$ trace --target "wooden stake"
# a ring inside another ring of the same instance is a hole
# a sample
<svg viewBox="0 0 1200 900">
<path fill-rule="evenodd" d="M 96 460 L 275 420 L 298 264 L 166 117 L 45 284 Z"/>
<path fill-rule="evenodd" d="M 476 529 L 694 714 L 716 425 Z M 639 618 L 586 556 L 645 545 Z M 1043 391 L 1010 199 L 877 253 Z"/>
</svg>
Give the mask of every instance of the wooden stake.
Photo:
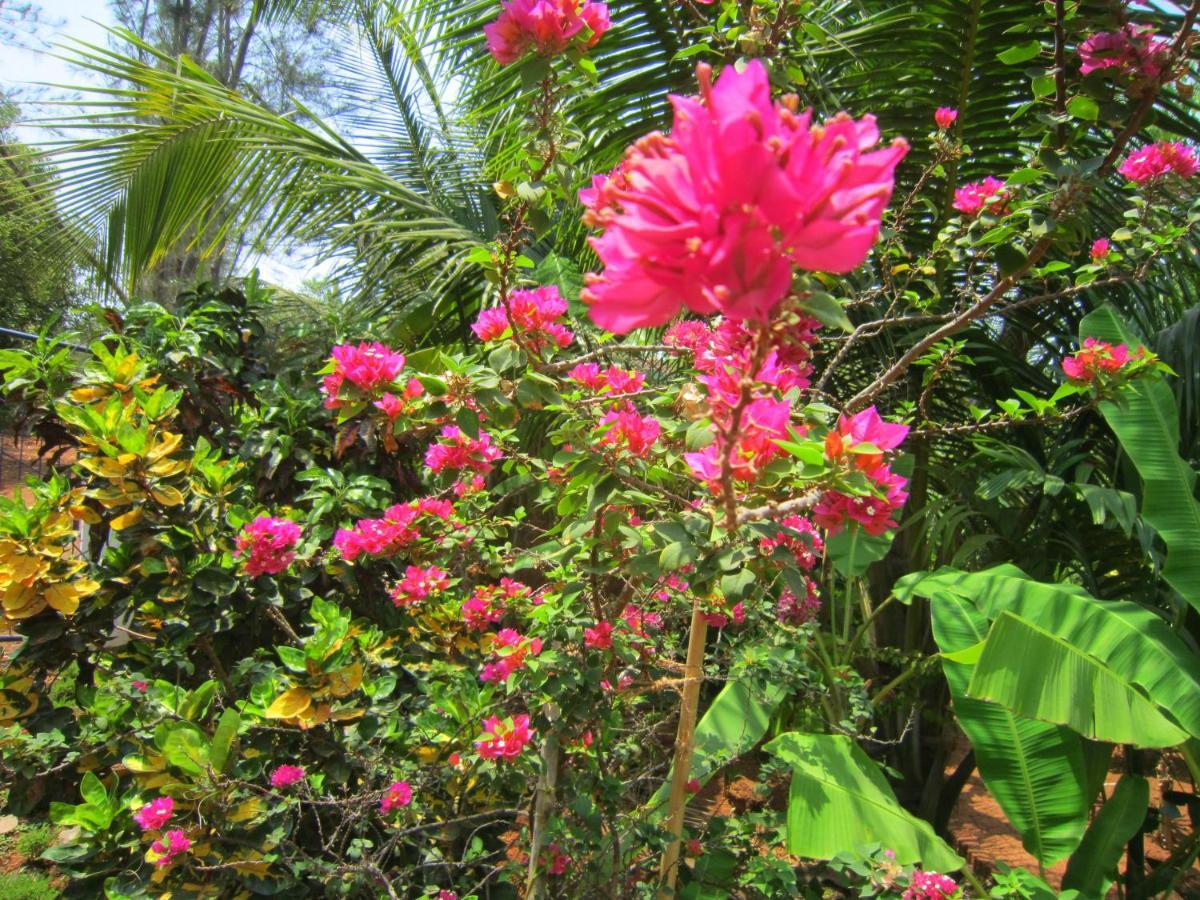
<svg viewBox="0 0 1200 900">
<path fill-rule="evenodd" d="M 700 689 L 703 679 L 703 666 L 708 624 L 701 606 L 701 597 L 694 599 L 680 710 L 680 718 L 676 737 L 672 779 L 668 805 L 667 827 L 671 837 L 662 857 L 660 868 L 659 900 L 669 900 L 674 897 L 674 890 L 677 877 L 687 796 L 687 785 L 689 780 Z"/>
</svg>

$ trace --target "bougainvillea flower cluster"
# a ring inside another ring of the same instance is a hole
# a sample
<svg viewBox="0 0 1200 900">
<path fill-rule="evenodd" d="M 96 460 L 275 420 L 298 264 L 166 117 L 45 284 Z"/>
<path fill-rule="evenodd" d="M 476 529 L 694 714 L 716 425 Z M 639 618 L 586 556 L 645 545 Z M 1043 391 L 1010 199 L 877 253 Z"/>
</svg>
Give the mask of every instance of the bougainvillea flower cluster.
<svg viewBox="0 0 1200 900">
<path fill-rule="evenodd" d="M 452 516 L 453 508 L 450 502 L 433 498 L 424 498 L 405 504 L 397 504 L 386 510 L 383 518 L 359 520 L 352 529 L 338 529 L 333 544 L 347 561 L 353 561 L 363 554 L 371 556 L 389 556 L 425 537 L 430 537 L 434 534 L 424 529 L 428 526 L 447 521 Z"/>
<path fill-rule="evenodd" d="M 1082 384 L 1090 384 L 1106 376 L 1113 376 L 1134 362 L 1141 362 L 1147 359 L 1147 352 L 1144 347 L 1132 352 L 1125 343 L 1113 344 L 1089 337 L 1085 339 L 1083 346 L 1079 351 L 1063 360 L 1062 367 L 1064 372 L 1071 381 Z"/>
<path fill-rule="evenodd" d="M 714 493 L 718 492 L 726 452 L 730 461 L 730 474 L 734 481 L 749 483 L 757 481 L 764 468 L 783 453 L 776 441 L 790 439 L 788 428 L 791 417 L 791 405 L 788 401 L 761 397 L 747 404 L 741 416 L 732 449 L 727 451 L 724 440 L 717 440 L 702 450 L 685 454 L 685 460 L 698 478 L 707 483 Z"/>
<path fill-rule="evenodd" d="M 894 187 L 894 169 L 908 149 L 902 139 L 872 152 L 880 137 L 872 116 L 857 120 L 842 114 L 817 127 L 810 112 L 798 113 L 794 97 L 772 103 L 766 67 L 752 59 L 741 72 L 728 65 L 714 86 L 710 67 L 698 66 L 700 98 L 673 96 L 674 124 L 670 136 L 656 132 L 633 144 L 615 173 L 581 194 L 589 223 L 604 229 L 591 242 L 605 270 L 588 276 L 583 296 L 597 325 L 618 333 L 665 324 L 684 306 L 701 314 L 722 313 L 732 318 L 764 320 L 791 289 L 793 269 L 845 273 L 862 264 L 878 235 L 881 215 Z"/>
<path fill-rule="evenodd" d="M 153 800 L 139 808 L 133 815 L 135 821 L 143 831 L 162 829 L 172 817 L 174 809 L 174 800 L 170 797 L 162 796 Z"/>
<path fill-rule="evenodd" d="M 275 575 L 283 571 L 294 561 L 296 555 L 294 549 L 302 536 L 299 524 L 286 519 L 261 516 L 245 526 L 237 538 L 235 556 L 245 558 L 246 573 L 254 577 L 265 574 Z"/>
<path fill-rule="evenodd" d="M 956 109 L 949 107 L 939 107 L 935 112 L 935 123 L 940 130 L 948 130 L 954 123 L 957 119 L 958 113 Z"/>
<path fill-rule="evenodd" d="M 586 648 L 594 650 L 606 650 L 612 648 L 613 625 L 609 622 L 603 621 L 594 626 L 584 628 L 584 644 Z"/>
<path fill-rule="evenodd" d="M 425 389 L 422 383 L 416 378 L 410 378 L 404 389 L 399 395 L 386 391 L 373 405 L 384 413 L 388 419 L 393 421 L 402 415 L 409 414 L 413 411 L 413 401 L 425 394 Z"/>
<path fill-rule="evenodd" d="M 1078 46 L 1078 51 L 1081 62 L 1080 71 L 1083 76 L 1101 70 L 1135 79 L 1154 79 L 1160 76 L 1169 57 L 1170 42 L 1158 37 L 1153 26 L 1140 26 L 1129 22 L 1119 31 L 1093 34 Z"/>
<path fill-rule="evenodd" d="M 1098 238 L 1092 244 L 1089 251 L 1091 259 L 1095 263 L 1103 262 L 1109 256 L 1111 249 L 1111 245 L 1109 240 L 1105 238 Z"/>
<path fill-rule="evenodd" d="M 790 588 L 783 591 L 777 601 L 776 608 L 776 617 L 782 623 L 798 627 L 814 620 L 821 609 L 821 602 L 816 584 L 810 579 L 806 579 L 806 591 L 803 597 L 798 597 Z"/>
<path fill-rule="evenodd" d="M 337 345 L 331 351 L 332 371 L 323 378 L 322 390 L 326 397 L 325 406 L 332 409 L 343 405 L 339 396 L 347 381 L 364 394 L 371 395 L 386 386 L 393 384 L 405 366 L 406 358 L 404 354 L 397 352 L 378 342 L 363 342 L 356 345 Z"/>
<path fill-rule="evenodd" d="M 567 377 L 589 390 L 599 393 L 622 394 L 639 392 L 644 388 L 645 374 L 613 365 L 603 370 L 597 363 L 580 363 L 567 372 Z"/>
<path fill-rule="evenodd" d="M 1009 195 L 1004 181 L 990 176 L 981 181 L 969 183 L 956 189 L 952 207 L 970 218 L 975 218 L 985 211 L 993 215 L 1002 215 L 1006 212 Z"/>
<path fill-rule="evenodd" d="M 618 448 L 637 458 L 646 458 L 660 436 L 663 428 L 655 417 L 641 415 L 631 402 L 626 402 L 623 406 L 609 412 L 602 417 L 599 424 L 604 431 L 599 442 L 602 446 Z"/>
<path fill-rule="evenodd" d="M 955 895 L 959 888 L 956 882 L 947 876 L 936 872 L 917 871 L 913 873 L 910 884 L 903 894 L 903 900 L 948 900 Z"/>
<path fill-rule="evenodd" d="M 480 678 L 483 682 L 504 683 L 513 674 L 524 667 L 528 658 L 538 656 L 541 652 L 543 643 L 540 638 L 527 638 L 512 628 L 504 628 L 495 634 L 492 644 L 492 659 L 484 665 Z"/>
<path fill-rule="evenodd" d="M 1197 158 L 1194 148 L 1179 142 L 1161 141 L 1149 145 L 1131 153 L 1121 164 L 1118 172 L 1129 180 L 1138 184 L 1144 184 L 1157 181 L 1172 174 L 1182 178 L 1190 178 L 1200 172 L 1200 162 Z"/>
<path fill-rule="evenodd" d="M 273 788 L 278 789 L 284 789 L 297 783 L 305 777 L 305 771 L 303 767 L 289 764 L 283 764 L 274 769 L 270 777 L 270 782 Z"/>
<path fill-rule="evenodd" d="M 191 847 L 191 841 L 183 830 L 175 829 L 168 832 L 160 839 L 154 841 L 151 846 L 152 853 L 155 857 L 154 862 L 155 866 L 164 867 L 170 865 L 178 856 L 187 852 Z"/>
<path fill-rule="evenodd" d="M 819 562 L 824 553 L 824 542 L 810 520 L 796 513 L 782 518 L 779 522 L 781 529 L 774 537 L 764 536 L 759 540 L 759 550 L 765 555 L 771 556 L 779 547 L 789 551 L 796 565 L 804 571 L 812 571 Z"/>
<path fill-rule="evenodd" d="M 494 467 L 493 463 L 503 457 L 503 453 L 487 432 L 480 430 L 477 438 L 472 438 L 455 425 L 447 425 L 442 428 L 439 441 L 428 447 L 425 458 L 426 465 L 434 474 L 446 471 L 459 471 L 467 469 L 481 474 L 488 474 Z"/>
<path fill-rule="evenodd" d="M 408 781 L 394 781 L 384 792 L 380 801 L 380 813 L 387 816 L 394 811 L 411 804 L 413 797 L 413 791 Z"/>
<path fill-rule="evenodd" d="M 887 452 L 898 448 L 910 429 L 906 426 L 885 422 L 872 406 L 855 415 L 840 417 L 836 428 L 827 434 L 825 444 L 826 456 L 831 465 L 864 475 L 871 486 L 871 494 L 866 496 L 849 494 L 835 490 L 824 492 L 813 511 L 813 520 L 832 534 L 838 533 L 850 522 L 856 522 L 870 535 L 880 535 L 897 525 L 894 515 L 907 501 L 906 479 L 892 472 L 887 461 Z"/>
<path fill-rule="evenodd" d="M 421 567 L 410 565 L 406 568 L 403 579 L 393 587 L 390 593 L 393 602 L 398 608 L 417 604 L 431 596 L 440 593 L 450 586 L 448 573 L 435 566 Z"/>
<path fill-rule="evenodd" d="M 488 718 L 483 722 L 484 736 L 475 741 L 475 747 L 481 758 L 488 760 L 499 760 L 511 762 L 519 757 L 535 733 L 529 726 L 529 716 L 524 713 L 502 720 L 494 716 Z"/>
<path fill-rule="evenodd" d="M 502 12 L 497 20 L 483 27 L 489 52 L 502 66 L 514 63 L 530 52 L 542 56 L 557 56 L 571 49 L 586 49 L 594 46 L 611 25 L 608 9 L 605 3 L 582 0 L 508 0 L 502 4 Z"/>
<path fill-rule="evenodd" d="M 517 333 L 524 344 L 538 353 L 550 345 L 565 349 L 572 341 L 575 335 L 560 321 L 568 312 L 568 305 L 555 285 L 516 290 L 509 295 L 507 310 L 503 305 L 484 309 L 471 327 L 476 336 L 483 342 L 498 341 Z M 510 323 L 509 310 L 513 318 Z"/>
<path fill-rule="evenodd" d="M 498 585 L 488 585 L 476 587 L 469 598 L 462 605 L 461 610 L 468 629 L 474 631 L 484 631 L 491 625 L 499 623 L 503 618 L 510 602 L 531 596 L 530 587 L 505 576 Z"/>
</svg>

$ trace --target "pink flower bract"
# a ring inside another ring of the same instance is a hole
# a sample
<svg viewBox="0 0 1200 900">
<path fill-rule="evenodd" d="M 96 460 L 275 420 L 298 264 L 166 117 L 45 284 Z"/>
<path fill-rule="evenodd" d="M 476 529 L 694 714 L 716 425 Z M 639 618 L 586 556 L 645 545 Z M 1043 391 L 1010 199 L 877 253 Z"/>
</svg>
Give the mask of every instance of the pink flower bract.
<svg viewBox="0 0 1200 900">
<path fill-rule="evenodd" d="M 521 714 L 503 721 L 494 716 L 484 720 L 484 736 L 475 742 L 475 746 L 482 759 L 510 761 L 517 759 L 536 733 L 529 726 L 529 715 Z"/>
<path fill-rule="evenodd" d="M 285 570 L 295 559 L 294 548 L 302 535 L 299 524 L 286 519 L 260 516 L 244 527 L 237 539 L 236 556 L 246 557 L 246 573 L 255 577 L 264 574 L 277 574 Z"/>
<path fill-rule="evenodd" d="M 135 812 L 133 816 L 136 823 L 144 830 L 155 830 L 163 828 L 171 818 L 174 808 L 174 800 L 170 797 L 163 796 L 155 799 L 144 805 Z"/>
<path fill-rule="evenodd" d="M 1090 255 L 1093 262 L 1100 262 L 1107 258 L 1110 252 L 1111 246 L 1109 240 L 1105 238 L 1099 238 L 1092 243 L 1090 250 Z"/>
<path fill-rule="evenodd" d="M 946 900 L 955 894 L 959 888 L 958 884 L 952 879 L 945 875 L 935 872 L 915 871 L 912 876 L 910 886 L 905 890 L 902 900 Z"/>
<path fill-rule="evenodd" d="M 958 117 L 958 113 L 956 109 L 948 107 L 939 107 L 935 112 L 935 122 L 938 128 L 942 130 L 947 130 L 952 126 Z"/>
<path fill-rule="evenodd" d="M 971 218 L 976 217 L 986 209 L 990 214 L 999 215 L 1004 213 L 1008 198 L 1004 182 L 994 177 L 989 177 L 980 182 L 969 183 L 956 189 L 952 208 Z"/>
<path fill-rule="evenodd" d="M 541 56 L 560 55 L 574 44 L 582 48 L 594 46 L 611 25 L 607 5 L 589 0 L 522 0 L 509 0 L 502 4 L 502 12 L 497 20 L 483 27 L 489 51 L 500 64 L 507 65 L 517 61 L 531 50 Z"/>
<path fill-rule="evenodd" d="M 609 426 L 599 441 L 602 445 L 613 446 L 626 450 L 635 457 L 646 458 L 658 439 L 662 430 L 660 423 L 651 416 L 642 417 L 631 403 L 627 402 L 621 409 L 610 411 L 600 421 L 601 427 Z"/>
<path fill-rule="evenodd" d="M 338 395 L 344 383 L 348 381 L 362 391 L 369 394 L 394 381 L 404 367 L 406 360 L 404 354 L 397 352 L 378 342 L 363 342 L 356 345 L 337 345 L 332 350 L 333 372 L 324 378 L 322 389 L 326 396 L 325 407 L 334 408 L 338 406 Z"/>
<path fill-rule="evenodd" d="M 151 851 L 159 857 L 155 861 L 156 866 L 164 867 L 171 864 L 177 856 L 187 852 L 191 847 L 191 841 L 183 830 L 175 829 L 166 833 L 163 838 L 152 842 Z"/>
<path fill-rule="evenodd" d="M 1078 46 L 1081 63 L 1080 71 L 1084 76 L 1099 70 L 1112 70 L 1127 77 L 1158 78 L 1170 52 L 1170 42 L 1156 36 L 1154 26 L 1140 26 L 1130 23 L 1120 31 L 1093 34 Z"/>
<path fill-rule="evenodd" d="M 396 606 L 400 607 L 418 604 L 430 596 L 445 590 L 449 585 L 447 573 L 436 566 L 425 568 L 410 565 L 406 568 L 404 578 L 392 588 L 390 596 Z"/>
<path fill-rule="evenodd" d="M 488 342 L 500 340 L 511 335 L 514 328 L 519 331 L 526 346 L 538 352 L 551 344 L 561 348 L 567 347 L 575 336 L 560 320 L 568 312 L 568 305 L 556 286 L 545 286 L 540 288 L 515 290 L 509 295 L 507 311 L 503 305 L 483 310 L 471 329 L 481 341 Z M 510 309 L 513 321 L 508 318 Z"/>
<path fill-rule="evenodd" d="M 487 474 L 492 470 L 494 462 L 503 456 L 501 449 L 493 444 L 491 436 L 486 432 L 480 430 L 478 438 L 472 438 L 454 425 L 447 425 L 442 429 L 439 441 L 428 448 L 425 459 L 427 465 L 433 473 L 440 473 L 447 470 L 454 471 L 469 469 L 481 474 Z"/>
<path fill-rule="evenodd" d="M 1192 147 L 1178 142 L 1161 141 L 1142 148 L 1130 154 L 1119 167 L 1119 173 L 1131 181 L 1140 184 L 1155 181 L 1171 174 L 1184 178 L 1190 178 L 1200 171 L 1200 164 Z"/>
<path fill-rule="evenodd" d="M 589 206 L 585 220 L 604 229 L 591 242 L 605 268 L 602 273 L 589 275 L 582 295 L 597 325 L 618 333 L 664 324 L 684 306 L 703 315 L 721 312 L 735 319 L 765 319 L 790 289 L 793 267 L 844 274 L 862 263 L 877 238 L 882 212 L 892 194 L 895 168 L 908 149 L 902 139 L 872 152 L 880 137 L 872 116 L 857 121 L 842 113 L 818 127 L 809 112 L 797 113 L 791 100 L 772 103 L 765 66 L 754 59 L 740 72 L 728 65 L 714 86 L 709 66 L 698 66 L 701 98 L 673 96 L 674 126 L 670 136 L 655 132 L 637 142 L 611 177 L 598 179 L 580 198 Z"/>
<path fill-rule="evenodd" d="M 385 790 L 380 802 L 380 814 L 387 815 L 399 808 L 407 806 L 412 802 L 413 794 L 410 784 L 406 781 L 395 781 Z"/>
<path fill-rule="evenodd" d="M 270 777 L 270 782 L 273 788 L 280 789 L 286 788 L 302 780 L 305 776 L 305 771 L 303 767 L 285 764 L 277 767 L 272 773 Z"/>
</svg>

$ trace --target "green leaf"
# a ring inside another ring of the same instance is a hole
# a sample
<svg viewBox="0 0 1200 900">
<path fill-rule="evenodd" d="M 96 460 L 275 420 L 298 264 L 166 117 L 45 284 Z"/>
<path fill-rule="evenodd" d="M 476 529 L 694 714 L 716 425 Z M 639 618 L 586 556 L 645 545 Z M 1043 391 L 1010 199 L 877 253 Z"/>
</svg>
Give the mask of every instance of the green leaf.
<svg viewBox="0 0 1200 900">
<path fill-rule="evenodd" d="M 283 664 L 291 671 L 298 673 L 303 673 L 307 672 L 307 657 L 303 649 L 286 645 L 279 645 L 275 649 Z"/>
<path fill-rule="evenodd" d="M 758 684 L 748 679 L 729 681 L 715 698 L 696 726 L 690 776 L 703 784 L 722 766 L 752 750 L 766 733 L 775 710 L 788 692 L 787 686 L 775 683 Z M 672 776 L 669 772 L 666 781 L 647 804 L 648 816 L 653 820 L 661 818 L 665 811 Z"/>
<path fill-rule="evenodd" d="M 1195 498 L 1196 471 L 1179 455 L 1180 435 L 1177 405 L 1170 387 L 1160 378 L 1141 378 L 1123 387 L 1116 402 L 1105 401 L 1100 404 L 1101 412 L 1142 478 L 1142 518 L 1158 532 L 1167 547 L 1166 562 L 1162 571 L 1163 578 L 1194 609 L 1200 612 L 1200 503 Z M 1080 337 L 1094 337 L 1135 347 L 1141 344 L 1130 333 L 1111 307 L 1106 306 L 1088 315 L 1080 325 Z"/>
<path fill-rule="evenodd" d="M 934 832 L 931 826 L 902 809 L 877 765 L 850 738 L 840 735 L 789 733 L 778 736 L 764 748 L 793 768 L 787 818 L 787 850 L 803 858 L 827 860 L 843 852 L 879 843 L 895 851 L 895 861 L 902 865 L 918 864 L 944 873 L 960 869 L 964 862 Z"/>
<path fill-rule="evenodd" d="M 1026 43 L 1009 48 L 998 54 L 999 60 L 1007 65 L 1016 65 L 1030 60 L 1041 54 L 1042 46 L 1040 40 L 1034 39 Z"/>
<path fill-rule="evenodd" d="M 1127 843 L 1137 831 L 1145 819 L 1150 798 L 1148 781 L 1144 778 L 1128 774 L 1123 776 L 1087 831 L 1079 848 L 1071 857 L 1063 882 L 1063 889 L 1076 889 L 1083 897 L 1104 897 L 1117 875 L 1119 865 Z"/>
<path fill-rule="evenodd" d="M 162 742 L 162 749 L 168 762 L 185 773 L 195 776 L 204 774 L 210 759 L 210 746 L 206 735 L 197 727 L 188 723 L 177 723 L 167 734 Z"/>
<path fill-rule="evenodd" d="M 869 535 L 857 525 L 851 525 L 826 540 L 825 548 L 827 557 L 839 573 L 847 577 L 857 577 L 862 575 L 870 565 L 882 559 L 888 552 L 894 539 L 894 533 L 888 532 L 879 536 Z"/>
<path fill-rule="evenodd" d="M 968 696 L 996 702 L 1021 715 L 1067 726 L 1090 739 L 1148 747 L 1173 747 L 1185 741 L 1188 734 L 1165 717 L 1156 705 L 1127 680 L 1082 649 L 1006 610 L 996 618 L 968 688 Z"/>
<path fill-rule="evenodd" d="M 854 327 L 841 304 L 830 294 L 818 291 L 810 293 L 802 298 L 799 304 L 800 309 L 808 313 L 828 327 L 841 329 L 846 332 L 854 332 Z"/>
<path fill-rule="evenodd" d="M 219 773 L 225 772 L 230 758 L 230 752 L 237 737 L 240 721 L 240 714 L 233 708 L 224 711 L 219 721 L 211 743 L 210 761 L 213 768 Z"/>
<path fill-rule="evenodd" d="M 81 795 L 85 802 L 101 809 L 107 809 L 109 802 L 108 793 L 103 784 L 93 772 L 87 772 L 82 779 L 80 787 Z"/>
<path fill-rule="evenodd" d="M 1067 103 L 1067 111 L 1072 117 L 1089 121 L 1096 121 L 1099 117 L 1099 105 L 1091 98 L 1085 95 L 1079 95 L 1070 99 Z"/>
<path fill-rule="evenodd" d="M 217 689 L 217 682 L 211 679 L 204 682 L 186 695 L 179 707 L 178 713 L 181 717 L 190 721 L 197 721 L 205 715 Z"/>
<path fill-rule="evenodd" d="M 1200 734 L 1200 659 L 1158 615 L 1133 603 L 1118 601 L 1098 601 L 1077 585 L 1049 584 L 1032 580 L 1015 566 L 1004 565 L 973 574 L 947 568 L 931 573 L 918 573 L 901 578 L 893 589 L 898 599 L 906 602 L 914 595 L 929 597 L 943 590 L 969 599 L 985 617 L 994 620 L 1006 609 L 1063 640 L 1078 646 L 1147 695 L 1176 722 L 1193 735 Z M 1023 648 L 1017 658 L 1024 659 L 1029 656 Z"/>
<path fill-rule="evenodd" d="M 1088 787 L 1081 740 L 1074 732 L 1060 726 L 1015 715 L 1001 705 L 967 696 L 967 689 L 975 666 L 955 662 L 949 655 L 983 644 L 990 623 L 967 599 L 948 593 L 937 593 L 931 600 L 933 634 L 943 655 L 942 664 L 952 696 L 956 716 L 975 752 L 978 770 L 986 786 L 1022 838 L 1024 848 L 1043 865 L 1050 865 L 1068 855 L 1079 843 L 1086 828 L 1092 795 Z"/>
</svg>

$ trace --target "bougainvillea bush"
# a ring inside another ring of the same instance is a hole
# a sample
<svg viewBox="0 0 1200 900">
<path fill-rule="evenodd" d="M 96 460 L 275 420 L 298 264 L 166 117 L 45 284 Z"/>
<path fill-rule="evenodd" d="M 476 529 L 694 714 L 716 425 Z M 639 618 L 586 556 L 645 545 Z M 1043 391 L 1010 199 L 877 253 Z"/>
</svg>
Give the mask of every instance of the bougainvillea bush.
<svg viewBox="0 0 1200 900">
<path fill-rule="evenodd" d="M 1192 147 L 1142 128 L 1155 105 L 1183 96 L 1196 7 L 1168 35 L 1128 17 L 1039 3 L 1008 66 L 1053 54 L 1058 69 L 1034 77 L 1020 164 L 968 182 L 955 179 L 977 152 L 958 133 L 971 113 L 930 96 L 928 117 L 906 135 L 882 131 L 872 109 L 809 109 L 793 91 L 801 73 L 775 59 L 789 30 L 804 28 L 802 3 L 681 4 L 699 63 L 661 131 L 648 127 L 610 167 L 587 172 L 572 115 L 604 84 L 590 58 L 621 25 L 621 3 L 509 0 L 490 12 L 484 38 L 498 79 L 515 73 L 524 140 L 496 165 L 497 228 L 465 257 L 488 287 L 458 340 L 399 341 L 385 320 L 322 344 L 271 319 L 278 296 L 254 280 L 107 313 L 108 332 L 84 352 L 51 341 L 1 355 L 6 398 L 59 462 L 55 474 L 2 504 L 0 583 L 5 618 L 24 640 L 1 677 L 0 744 L 10 809 L 73 829 L 48 854 L 82 896 L 778 897 L 827 894 L 914 898 L 1053 896 L 1040 871 L 977 876 L 953 848 L 946 821 L 963 782 L 976 768 L 1039 867 L 1069 858 L 1063 895 L 1101 896 L 1147 816 L 1149 751 L 1165 750 L 1195 777 L 1200 667 L 1188 630 L 1200 605 L 1200 520 L 1167 365 L 1102 299 L 1102 284 L 1142 280 L 1188 246 L 1198 164 Z M 1017 537 L 978 525 L 989 516 L 1051 531 L 1074 520 L 1082 558 L 1123 553 L 1140 588 L 1115 595 L 1068 555 L 1022 558 Z M 1080 335 L 1007 350 L 1025 379 L 989 383 L 1005 321 L 1048 303 L 1088 304 Z M 947 523 L 954 496 L 941 467 L 977 474 L 967 493 L 992 504 Z M 1138 890 L 1168 891 L 1190 862 L 1186 845 Z M 756 798 L 713 811 L 732 777 L 751 780 Z M 1045 438 L 1043 459 L 1005 440 L 1022 432 Z M 1112 791 L 1101 790 L 1116 745 L 1127 771 Z M 1128 224 L 1100 234 L 1094 205 Z M 955 744 L 970 748 L 952 779 L 943 774 Z M 588 230 L 587 250 L 569 254 L 571 228 Z M 952 439 L 961 459 L 932 451 Z"/>
</svg>

